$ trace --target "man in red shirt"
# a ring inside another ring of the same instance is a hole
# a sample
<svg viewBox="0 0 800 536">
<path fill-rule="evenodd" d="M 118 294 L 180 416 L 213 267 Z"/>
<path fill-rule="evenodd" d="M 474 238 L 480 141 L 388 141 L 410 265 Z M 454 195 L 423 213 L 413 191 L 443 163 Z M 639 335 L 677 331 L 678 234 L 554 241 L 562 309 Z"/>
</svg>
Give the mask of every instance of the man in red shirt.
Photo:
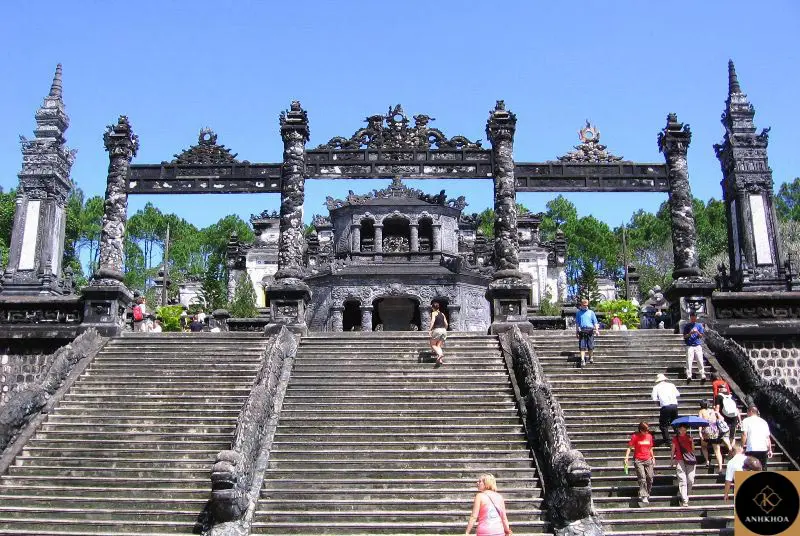
<svg viewBox="0 0 800 536">
<path fill-rule="evenodd" d="M 711 384 L 713 391 L 713 399 L 711 400 L 716 400 L 718 395 L 719 390 L 721 386 L 725 386 L 727 388 L 728 392 L 732 392 L 729 384 L 725 380 L 721 378 L 715 373 L 711 373 L 711 380 L 712 380 Z"/>
<path fill-rule="evenodd" d="M 632 435 L 625 454 L 624 463 L 627 468 L 630 453 L 632 448 L 634 451 L 634 461 L 639 489 L 639 500 L 643 503 L 649 503 L 649 497 L 652 490 L 654 475 L 655 458 L 653 453 L 654 441 L 653 435 L 649 433 L 649 425 L 645 422 L 640 422 L 638 426 L 638 432 Z"/>
</svg>

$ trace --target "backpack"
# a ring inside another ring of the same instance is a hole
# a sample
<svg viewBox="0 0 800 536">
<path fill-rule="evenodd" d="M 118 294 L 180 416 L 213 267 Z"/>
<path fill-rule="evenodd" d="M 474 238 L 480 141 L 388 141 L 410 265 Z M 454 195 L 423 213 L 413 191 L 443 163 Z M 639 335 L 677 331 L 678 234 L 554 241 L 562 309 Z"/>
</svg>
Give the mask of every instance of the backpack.
<svg viewBox="0 0 800 536">
<path fill-rule="evenodd" d="M 143 320 L 143 316 L 142 312 L 141 305 L 138 304 L 133 307 L 132 313 L 133 311 L 133 320 L 137 322 Z"/>
<path fill-rule="evenodd" d="M 726 395 L 721 395 L 722 399 L 722 404 L 721 411 L 724 416 L 729 417 L 734 417 L 738 415 L 738 408 L 735 401 L 733 399 L 732 395 L 728 394 Z"/>
</svg>

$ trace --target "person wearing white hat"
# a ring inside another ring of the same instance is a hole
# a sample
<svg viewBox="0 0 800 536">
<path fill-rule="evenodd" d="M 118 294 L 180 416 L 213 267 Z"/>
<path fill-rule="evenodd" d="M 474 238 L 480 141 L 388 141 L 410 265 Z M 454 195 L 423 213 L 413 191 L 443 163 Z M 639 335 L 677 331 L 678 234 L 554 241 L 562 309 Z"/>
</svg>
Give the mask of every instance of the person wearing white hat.
<svg viewBox="0 0 800 536">
<path fill-rule="evenodd" d="M 680 394 L 674 384 L 668 381 L 667 377 L 662 373 L 656 376 L 656 384 L 653 388 L 651 397 L 653 401 L 657 401 L 660 407 L 659 422 L 659 428 L 661 432 L 663 444 L 670 444 L 669 430 L 672 421 L 678 418 L 678 398 Z"/>
</svg>

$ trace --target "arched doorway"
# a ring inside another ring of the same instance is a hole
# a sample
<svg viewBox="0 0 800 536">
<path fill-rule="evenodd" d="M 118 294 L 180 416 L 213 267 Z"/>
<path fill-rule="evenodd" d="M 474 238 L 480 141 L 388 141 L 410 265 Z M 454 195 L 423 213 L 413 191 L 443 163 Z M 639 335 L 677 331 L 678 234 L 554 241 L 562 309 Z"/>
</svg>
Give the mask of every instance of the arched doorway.
<svg viewBox="0 0 800 536">
<path fill-rule="evenodd" d="M 380 323 L 384 331 L 412 331 L 414 328 L 419 329 L 419 322 L 420 316 L 418 300 L 410 297 L 396 296 L 377 298 L 373 303 L 374 307 L 373 320 L 373 329 Z"/>
<path fill-rule="evenodd" d="M 346 300 L 344 303 L 343 318 L 343 331 L 361 331 L 361 313 L 360 302 L 357 300 Z"/>
</svg>

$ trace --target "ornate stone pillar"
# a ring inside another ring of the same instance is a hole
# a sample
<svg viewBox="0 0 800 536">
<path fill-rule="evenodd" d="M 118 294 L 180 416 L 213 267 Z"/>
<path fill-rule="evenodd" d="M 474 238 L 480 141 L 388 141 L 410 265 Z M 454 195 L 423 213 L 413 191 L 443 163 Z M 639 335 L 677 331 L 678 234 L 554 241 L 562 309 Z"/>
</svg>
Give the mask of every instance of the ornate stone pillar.
<svg viewBox="0 0 800 536">
<path fill-rule="evenodd" d="M 463 329 L 461 321 L 461 305 L 448 305 L 449 319 L 448 318 L 450 329 L 456 331 L 462 331 Z"/>
<path fill-rule="evenodd" d="M 352 245 L 351 248 L 351 252 L 361 252 L 361 233 L 360 235 L 361 228 L 361 224 L 351 224 L 351 241 Z"/>
<path fill-rule="evenodd" d="M 120 116 L 117 124 L 108 126 L 104 138 L 105 147 L 109 154 L 109 163 L 102 230 L 101 235 L 98 269 L 90 283 L 82 292 L 85 301 L 84 328 L 94 327 L 106 335 L 115 335 L 125 329 L 124 320 L 125 310 L 132 300 L 132 295 L 123 282 L 124 237 L 127 218 L 127 183 L 131 160 L 136 155 L 138 148 L 138 138 L 134 133 L 126 116 Z"/>
<path fill-rule="evenodd" d="M 434 223 L 432 227 L 432 239 L 431 250 L 438 252 L 442 251 L 441 232 L 441 224 Z"/>
<path fill-rule="evenodd" d="M 332 306 L 331 309 L 331 331 L 338 332 L 343 332 L 343 313 L 344 309 L 343 306 Z"/>
<path fill-rule="evenodd" d="M 419 252 L 419 234 L 418 236 L 419 228 L 419 224 L 415 222 L 410 224 L 410 252 Z"/>
<path fill-rule="evenodd" d="M 273 323 L 267 326 L 267 333 L 278 332 L 283 325 L 295 333 L 304 334 L 308 332 L 305 320 L 305 308 L 310 299 L 310 289 L 302 280 L 304 275 L 303 262 L 303 213 L 305 170 L 305 145 L 309 138 L 309 131 L 307 114 L 298 101 L 293 101 L 289 110 L 280 114 L 280 131 L 284 146 L 281 183 L 280 234 L 279 238 L 278 265 L 274 283 L 265 290 L 270 305 Z"/>
<path fill-rule="evenodd" d="M 733 289 L 747 291 L 777 291 L 786 289 L 785 269 L 774 202 L 772 173 L 768 163 L 768 128 L 757 134 L 754 122 L 755 110 L 741 89 L 733 62 L 728 62 L 729 90 L 722 122 L 725 127 L 725 135 L 722 143 L 714 146 L 723 174 L 723 194 L 728 222 L 728 246 L 730 265 L 730 277 Z"/>
<path fill-rule="evenodd" d="M 127 180 L 131 161 L 138 151 L 138 138 L 134 133 L 126 116 L 120 116 L 117 124 L 108 126 L 104 138 L 105 147 L 109 154 L 109 163 L 99 255 L 99 267 L 95 275 L 96 279 L 123 282 L 124 241 L 127 218 Z"/>
<path fill-rule="evenodd" d="M 420 328 L 421 331 L 428 331 L 430 328 L 430 321 L 431 313 L 432 309 L 431 309 L 430 305 L 420 305 L 420 319 L 421 323 Z"/>
<path fill-rule="evenodd" d="M 70 124 L 62 98 L 62 67 L 58 64 L 50 91 L 35 116 L 37 125 L 34 139 L 21 138 L 23 159 L 16 199 L 16 206 L 12 228 L 8 262 L 3 278 L 3 294 L 8 295 L 24 295 L 37 296 L 69 294 L 73 291 L 71 281 L 68 286 L 61 276 L 66 222 L 66 201 L 73 187 L 69 176 L 75 153 L 66 147 L 64 134 Z"/>
<path fill-rule="evenodd" d="M 659 150 L 665 155 L 670 180 L 669 203 L 671 217 L 674 264 L 673 279 L 700 275 L 697 250 L 697 240 L 688 173 L 687 154 L 691 138 L 689 126 L 678 122 L 676 114 L 672 113 L 667 116 L 667 125 L 658 137 Z"/>
<path fill-rule="evenodd" d="M 373 311 L 374 307 L 370 305 L 366 306 L 362 305 L 361 308 L 361 319 L 362 331 L 372 331 Z"/>
<path fill-rule="evenodd" d="M 710 298 L 715 286 L 712 280 L 701 276 L 698 260 L 696 231 L 692 205 L 688 171 L 687 154 L 691 138 L 689 126 L 678 122 L 676 114 L 670 113 L 667 117 L 667 125 L 658 136 L 659 149 L 665 156 L 670 180 L 669 203 L 671 216 L 674 265 L 673 274 L 674 283 L 664 293 L 670 302 L 674 318 L 680 318 L 679 327 L 688 319 L 690 312 L 696 311 L 704 322 L 710 311 Z"/>
<path fill-rule="evenodd" d="M 494 226 L 494 248 L 495 272 L 486 294 L 492 309 L 492 322 L 490 333 L 499 333 L 510 329 L 515 325 L 525 332 L 532 332 L 532 326 L 527 319 L 527 310 L 531 289 L 531 276 L 519 270 L 519 255 L 513 151 L 513 141 L 516 125 L 516 116 L 505 108 L 504 101 L 497 101 L 495 108 L 490 111 L 486 129 L 487 136 L 492 145 L 493 164 L 495 221 Z"/>
<path fill-rule="evenodd" d="M 383 224 L 376 224 L 374 227 L 374 253 L 383 253 L 383 232 L 382 234 L 383 228 Z"/>
</svg>

